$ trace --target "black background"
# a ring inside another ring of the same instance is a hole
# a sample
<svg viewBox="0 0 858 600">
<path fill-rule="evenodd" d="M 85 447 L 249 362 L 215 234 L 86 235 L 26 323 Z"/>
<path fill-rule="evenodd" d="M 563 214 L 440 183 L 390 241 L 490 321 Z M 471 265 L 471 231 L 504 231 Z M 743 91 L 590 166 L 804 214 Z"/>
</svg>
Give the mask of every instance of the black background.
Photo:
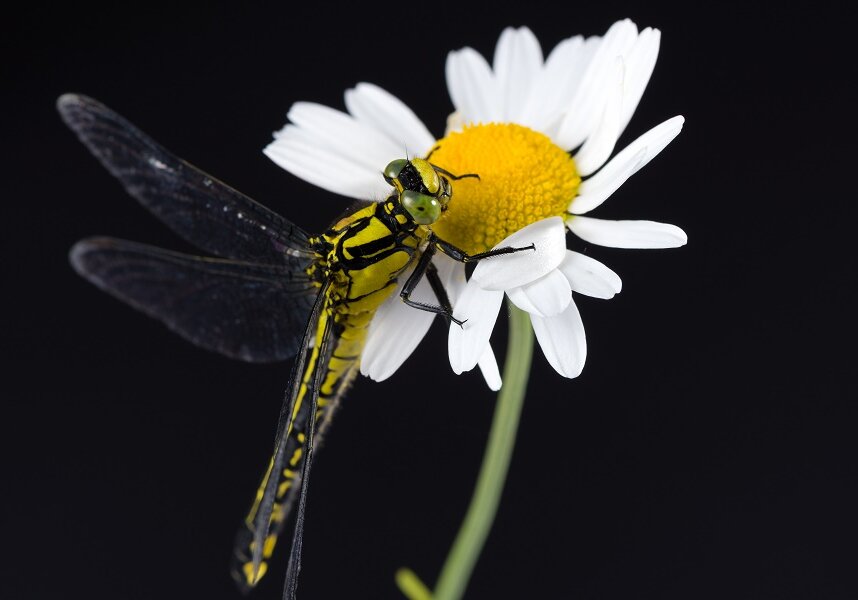
<svg viewBox="0 0 858 600">
<path fill-rule="evenodd" d="M 849 369 L 854 355 L 852 308 L 854 194 L 854 134 L 847 126 L 856 102 L 848 94 L 854 45 L 839 29 L 842 6 L 814 4 L 813 12 L 710 4 L 680 9 L 649 3 L 563 3 L 561 8 L 530 2 L 504 13 L 493 3 L 447 5 L 416 2 L 344 9 L 318 2 L 303 6 L 199 7 L 136 3 L 105 11 L 69 2 L 62 9 L 40 5 L 4 18 L 0 214 L 3 360 L 0 594 L 1 598 L 239 598 L 226 572 L 233 534 L 251 499 L 268 454 L 289 365 L 249 366 L 204 353 L 78 279 L 67 265 L 66 250 L 80 237 L 103 233 L 187 251 L 187 247 L 131 200 L 58 120 L 53 101 L 64 91 L 84 92 L 117 109 L 173 151 L 314 232 L 350 203 L 288 175 L 260 153 L 293 101 L 312 100 L 343 109 L 342 91 L 360 81 L 376 82 L 407 102 L 437 135 L 451 109 L 442 73 L 446 52 L 469 44 L 489 56 L 504 25 L 528 24 L 547 49 L 573 33 L 600 34 L 622 16 L 664 31 L 655 75 L 620 146 L 668 117 L 684 113 L 687 123 L 680 137 L 597 211 L 596 217 L 650 219 L 679 224 L 690 236 L 686 248 L 659 251 L 587 250 L 622 275 L 625 289 L 610 302 L 579 298 L 589 343 L 587 367 L 575 381 L 556 376 L 537 351 L 512 466 L 497 520 L 468 590 L 471 598 L 857 598 L 858 404 Z M 405 564 L 433 583 L 467 506 L 491 417 L 494 399 L 476 372 L 457 378 L 447 366 L 445 329 L 437 322 L 428 338 L 396 376 L 379 385 L 362 378 L 350 392 L 314 465 L 300 593 L 303 598 L 398 598 L 392 573 Z M 278 599 L 284 570 L 280 564 L 253 597 Z M 502 357 L 504 329 L 494 339 Z"/>
</svg>

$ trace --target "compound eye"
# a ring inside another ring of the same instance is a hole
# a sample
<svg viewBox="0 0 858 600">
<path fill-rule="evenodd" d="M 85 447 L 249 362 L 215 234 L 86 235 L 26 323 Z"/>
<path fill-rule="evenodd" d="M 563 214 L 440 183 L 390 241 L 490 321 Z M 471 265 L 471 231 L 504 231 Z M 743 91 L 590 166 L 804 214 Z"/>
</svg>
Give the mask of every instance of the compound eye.
<svg viewBox="0 0 858 600">
<path fill-rule="evenodd" d="M 401 203 L 417 224 L 428 225 L 434 223 L 440 218 L 442 210 L 441 206 L 438 200 L 434 197 L 409 190 L 404 190 L 401 195 Z"/>
<path fill-rule="evenodd" d="M 383 173 L 385 179 L 390 183 L 394 180 L 398 179 L 401 172 L 407 166 L 409 161 L 405 159 L 395 159 L 386 166 Z"/>
</svg>

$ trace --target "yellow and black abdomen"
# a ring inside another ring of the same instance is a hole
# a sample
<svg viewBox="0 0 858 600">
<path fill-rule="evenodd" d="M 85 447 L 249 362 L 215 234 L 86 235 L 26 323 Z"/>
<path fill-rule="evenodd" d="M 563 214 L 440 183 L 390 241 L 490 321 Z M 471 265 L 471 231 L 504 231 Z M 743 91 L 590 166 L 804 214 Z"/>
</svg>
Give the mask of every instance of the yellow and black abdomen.
<svg viewBox="0 0 858 600">
<path fill-rule="evenodd" d="M 284 435 L 286 466 L 280 473 L 272 474 L 273 458 L 270 463 L 254 502 L 236 541 L 232 575 L 243 589 L 253 587 L 266 572 L 277 540 L 289 515 L 300 488 L 311 402 L 307 402 L 307 391 L 319 372 L 321 384 L 318 391 L 315 444 L 319 443 L 339 401 L 357 374 L 370 322 L 379 306 L 394 292 L 398 278 L 411 263 L 426 233 L 401 214 L 398 203 L 388 201 L 370 205 L 347 216 L 322 235 L 309 241 L 318 251 L 319 258 L 310 270 L 317 279 L 327 282 L 321 289 L 326 296 L 316 327 L 313 350 L 309 353 L 289 424 Z M 255 569 L 253 563 L 255 523 L 268 480 L 272 475 L 278 478 L 274 505 L 267 534 L 264 539 L 259 567 Z M 333 350 L 325 365 L 320 363 L 318 352 L 327 324 L 332 318 Z"/>
<path fill-rule="evenodd" d="M 293 411 L 283 438 L 285 465 L 277 474 L 273 474 L 274 458 L 270 459 L 268 467 L 256 494 L 252 507 L 238 533 L 234 549 L 232 575 L 241 589 L 246 590 L 255 586 L 268 570 L 268 565 L 276 544 L 290 514 L 301 486 L 301 474 L 306 450 L 307 430 L 312 402 L 308 402 L 308 395 L 319 368 L 321 380 L 316 401 L 315 434 L 315 446 L 319 445 L 336 406 L 356 375 L 359 356 L 349 357 L 341 354 L 342 336 L 336 337 L 341 328 L 336 325 L 336 318 L 326 305 L 319 316 L 313 348 L 309 353 L 295 401 Z M 256 525 L 267 484 L 272 475 L 277 478 L 276 491 L 266 534 L 263 539 L 260 564 L 255 568 L 253 561 L 255 546 L 254 537 Z M 320 337 L 325 330 L 326 324 L 332 317 L 335 321 L 332 331 L 335 341 L 333 353 L 327 364 L 319 364 Z"/>
</svg>

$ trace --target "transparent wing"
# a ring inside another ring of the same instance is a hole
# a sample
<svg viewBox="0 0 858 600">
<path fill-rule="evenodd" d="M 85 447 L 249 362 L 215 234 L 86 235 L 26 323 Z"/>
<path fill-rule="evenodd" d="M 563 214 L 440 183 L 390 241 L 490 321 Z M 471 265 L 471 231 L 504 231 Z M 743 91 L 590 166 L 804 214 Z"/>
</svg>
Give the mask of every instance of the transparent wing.
<svg viewBox="0 0 858 600">
<path fill-rule="evenodd" d="M 111 174 L 118 178 L 129 193 L 179 235 L 200 249 L 224 258 L 276 265 L 289 264 L 294 257 L 308 257 L 307 234 L 297 226 L 237 191 L 173 155 L 125 119 L 97 101 L 81 95 L 65 94 L 58 99 L 57 106 L 63 120 Z"/>
<path fill-rule="evenodd" d="M 284 266 L 262 265 L 240 261 L 195 257 L 133 242 L 109 238 L 93 238 L 79 241 L 70 251 L 70 261 L 77 272 L 96 286 L 143 312 L 164 322 L 168 327 L 196 345 L 235 358 L 252 362 L 266 362 L 284 360 L 294 355 L 301 340 L 319 288 L 303 271 Z"/>
</svg>

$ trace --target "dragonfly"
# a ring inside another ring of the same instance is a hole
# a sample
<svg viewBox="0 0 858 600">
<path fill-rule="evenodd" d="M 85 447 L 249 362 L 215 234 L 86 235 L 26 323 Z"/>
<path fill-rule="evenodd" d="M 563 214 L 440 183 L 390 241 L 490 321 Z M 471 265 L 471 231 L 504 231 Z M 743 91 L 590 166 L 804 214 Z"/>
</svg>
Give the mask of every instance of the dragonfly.
<svg viewBox="0 0 858 600">
<path fill-rule="evenodd" d="M 444 214 L 453 196 L 453 181 L 478 174 L 454 175 L 422 158 L 395 159 L 380 173 L 393 189 L 382 202 L 363 202 L 319 235 L 310 235 L 291 222 L 169 152 L 121 116 L 97 101 L 81 95 L 65 94 L 56 102 L 61 118 L 108 171 L 119 180 L 127 192 L 183 239 L 210 256 L 195 256 L 116 238 L 102 237 L 82 239 L 69 252 L 73 269 L 94 285 L 157 320 L 197 346 L 247 362 L 271 362 L 295 358 L 277 422 L 273 452 L 249 512 L 237 534 L 231 572 L 241 590 L 253 589 L 268 569 L 276 543 L 297 503 L 283 598 L 295 598 L 300 567 L 308 485 L 315 445 L 328 427 L 335 408 L 358 373 L 362 348 L 375 310 L 401 286 L 400 297 L 409 306 L 439 314 L 460 326 L 432 259 L 438 251 L 464 264 L 531 248 L 504 247 L 472 255 L 439 238 L 430 227 Z M 413 300 L 412 293 L 425 276 L 439 304 Z"/>
</svg>

